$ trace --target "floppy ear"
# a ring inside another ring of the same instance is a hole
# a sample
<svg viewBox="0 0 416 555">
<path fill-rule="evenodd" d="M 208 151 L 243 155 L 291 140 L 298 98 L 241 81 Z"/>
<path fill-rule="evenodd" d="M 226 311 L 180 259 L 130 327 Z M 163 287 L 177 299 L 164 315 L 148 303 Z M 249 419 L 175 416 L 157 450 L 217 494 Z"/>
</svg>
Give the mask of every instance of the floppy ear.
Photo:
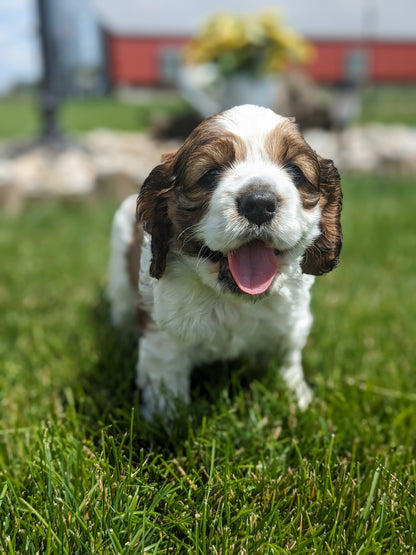
<svg viewBox="0 0 416 555">
<path fill-rule="evenodd" d="M 152 258 L 150 268 L 150 275 L 158 279 L 162 276 L 165 270 L 169 239 L 172 237 L 172 224 L 168 215 L 168 200 L 174 184 L 173 167 L 173 162 L 174 154 L 165 155 L 161 164 L 154 168 L 144 182 L 138 195 L 136 212 L 137 222 L 142 224 L 145 231 L 151 235 L 151 244 Z"/>
<path fill-rule="evenodd" d="M 305 252 L 302 264 L 303 273 L 315 275 L 321 275 L 330 271 L 338 265 L 340 252 L 342 245 L 342 236 L 340 218 L 340 214 L 342 206 L 342 194 L 339 174 L 332 161 L 318 157 L 320 169 L 320 182 L 321 198 L 319 202 L 321 210 L 321 234 L 316 238 L 314 242 Z"/>
</svg>

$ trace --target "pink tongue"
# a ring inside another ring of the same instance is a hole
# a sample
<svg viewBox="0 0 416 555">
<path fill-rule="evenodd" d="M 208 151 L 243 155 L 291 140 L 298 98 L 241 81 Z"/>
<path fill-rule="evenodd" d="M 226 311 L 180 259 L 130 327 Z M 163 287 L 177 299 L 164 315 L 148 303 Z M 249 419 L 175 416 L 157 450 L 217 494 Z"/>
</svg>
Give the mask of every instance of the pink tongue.
<svg viewBox="0 0 416 555">
<path fill-rule="evenodd" d="M 262 242 L 257 240 L 253 240 L 228 254 L 228 261 L 231 273 L 240 290 L 252 295 L 264 293 L 269 288 L 277 273 L 278 269 L 278 265 L 272 248 L 268 247 Z"/>
</svg>

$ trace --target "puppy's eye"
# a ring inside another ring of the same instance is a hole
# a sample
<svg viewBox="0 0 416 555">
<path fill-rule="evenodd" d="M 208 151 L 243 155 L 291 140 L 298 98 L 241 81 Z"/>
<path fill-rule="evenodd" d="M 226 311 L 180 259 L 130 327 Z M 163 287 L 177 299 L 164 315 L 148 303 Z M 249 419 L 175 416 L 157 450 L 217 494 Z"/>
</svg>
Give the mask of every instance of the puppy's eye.
<svg viewBox="0 0 416 555">
<path fill-rule="evenodd" d="M 294 164 L 290 164 L 285 167 L 285 168 L 289 175 L 293 181 L 296 187 L 299 187 L 306 179 L 303 173 L 300 169 L 299 167 Z"/>
<path fill-rule="evenodd" d="M 221 176 L 223 172 L 222 169 L 217 167 L 218 168 L 213 168 L 208 171 L 198 180 L 198 184 L 203 187 L 205 188 L 209 188 L 215 185 L 217 180 Z"/>
</svg>

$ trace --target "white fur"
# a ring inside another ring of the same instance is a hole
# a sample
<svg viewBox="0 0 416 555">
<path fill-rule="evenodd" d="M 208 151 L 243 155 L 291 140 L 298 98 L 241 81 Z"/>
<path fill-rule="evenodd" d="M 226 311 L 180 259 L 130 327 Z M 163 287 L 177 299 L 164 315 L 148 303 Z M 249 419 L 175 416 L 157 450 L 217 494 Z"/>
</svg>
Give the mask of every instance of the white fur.
<svg viewBox="0 0 416 555">
<path fill-rule="evenodd" d="M 137 290 L 134 290 L 130 282 L 127 270 L 126 254 L 133 237 L 133 227 L 135 220 L 136 203 L 137 195 L 132 195 L 125 199 L 116 213 L 113 219 L 110 242 L 109 281 L 107 292 L 107 297 L 110 301 L 111 313 L 111 319 L 114 325 L 119 326 L 130 323 L 132 319 L 137 300 Z"/>
<path fill-rule="evenodd" d="M 278 217 L 271 225 L 274 248 L 286 251 L 278 261 L 280 270 L 268 294 L 254 302 L 246 295 L 239 296 L 223 290 L 218 283 L 215 265 L 208 260 L 184 255 L 172 242 L 165 271 L 159 280 L 150 277 L 149 270 L 151 260 L 150 237 L 145 233 L 141 254 L 139 283 L 140 303 L 152 319 L 139 340 L 139 358 L 137 366 L 137 384 L 143 391 L 143 414 L 147 419 L 156 414 L 168 417 L 173 413 L 175 400 L 189 401 L 189 377 L 192 367 L 197 364 L 263 353 L 271 354 L 280 349 L 283 354 L 281 373 L 289 389 L 294 393 L 300 407 L 306 409 L 311 399 L 311 392 L 303 377 L 301 354 L 311 327 L 310 292 L 315 277 L 301 273 L 300 257 L 319 232 L 320 209 L 304 210 L 297 190 L 286 171 L 266 158 L 263 147 L 265 137 L 283 119 L 269 110 L 244 106 L 228 111 L 221 117 L 225 128 L 243 139 L 248 151 L 247 159 L 234 165 L 221 179 L 212 197 L 208 210 L 196 227 L 196 234 L 213 251 L 228 252 L 241 244 L 247 232 L 245 222 L 236 215 L 236 197 L 253 178 L 263 180 L 283 201 Z M 138 297 L 127 276 L 125 256 L 130 244 L 136 198 L 130 196 L 116 213 L 112 227 L 109 293 L 112 321 L 118 325 L 132 317 Z"/>
<path fill-rule="evenodd" d="M 220 117 L 226 128 L 243 139 L 248 150 L 254 151 L 258 154 L 264 153 L 264 142 L 268 134 L 280 123 L 286 119 L 267 108 L 250 105 L 237 106 L 223 113 Z"/>
</svg>

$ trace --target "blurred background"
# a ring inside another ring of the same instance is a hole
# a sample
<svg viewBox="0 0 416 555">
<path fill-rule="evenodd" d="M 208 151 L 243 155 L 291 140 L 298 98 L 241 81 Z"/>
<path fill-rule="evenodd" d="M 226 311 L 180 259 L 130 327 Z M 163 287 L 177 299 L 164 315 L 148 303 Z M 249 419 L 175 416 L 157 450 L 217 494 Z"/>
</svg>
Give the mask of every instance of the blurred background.
<svg viewBox="0 0 416 555">
<path fill-rule="evenodd" d="M 0 0 L 0 500 L 5 516 L 0 527 L 1 552 L 46 552 L 51 542 L 78 546 L 68 552 L 97 552 L 135 549 L 170 550 L 195 538 L 195 553 L 207 542 L 205 500 L 219 500 L 214 516 L 223 550 L 235 544 L 234 535 L 266 537 L 268 529 L 277 535 L 267 547 L 301 553 L 321 546 L 347 553 L 410 553 L 415 543 L 416 315 L 416 0 L 147 0 Z M 307 140 L 320 155 L 333 159 L 341 174 L 344 197 L 342 220 L 344 242 L 338 269 L 315 280 L 312 304 L 315 323 L 303 357 L 306 376 L 314 387 L 316 401 L 303 416 L 289 407 L 273 375 L 261 384 L 245 387 L 246 364 L 225 384 L 227 369 L 209 373 L 207 392 L 196 384 L 194 420 L 182 421 L 186 439 L 170 449 L 182 432 L 175 433 L 152 457 L 153 440 L 141 442 L 142 424 L 132 386 L 136 355 L 129 338 L 111 328 L 105 297 L 111 221 L 121 198 L 135 192 L 163 153 L 174 152 L 197 122 L 214 112 L 241 102 L 261 103 L 296 119 Z M 141 439 L 131 459 L 132 426 Z M 235 473 L 235 487 L 221 481 Z M 264 470 L 287 477 L 273 475 L 269 485 Z"/>
<path fill-rule="evenodd" d="M 2 0 L 0 8 L 0 200 L 10 212 L 17 211 L 27 197 L 51 194 L 88 194 L 101 188 L 120 188 L 121 194 L 134 189 L 158 160 L 162 152 L 175 147 L 201 119 L 230 106 L 247 102 L 268 106 L 285 115 L 294 116 L 310 142 L 319 151 L 335 159 L 340 169 L 376 171 L 392 168 L 414 174 L 416 167 L 416 138 L 409 125 L 416 125 L 416 4 L 411 0 L 352 0 L 347 4 L 330 0 L 282 0 L 261 5 L 255 0 L 183 1 L 173 7 L 167 0 L 158 0 L 151 3 L 125 0 Z M 396 124 L 383 131 L 363 123 Z"/>
<path fill-rule="evenodd" d="M 414 445 L 416 290 L 415 176 L 416 172 L 416 4 L 415 0 L 281 0 L 262 3 L 257 0 L 183 0 L 179 2 L 155 0 L 0 0 L 0 370 L 2 378 L 0 420 L 4 428 L 32 426 L 53 414 L 63 415 L 62 392 L 73 388 L 75 398 L 84 399 L 84 410 L 94 416 L 119 405 L 130 415 L 132 394 L 129 381 L 136 364 L 111 328 L 105 301 L 110 228 L 113 214 L 122 197 L 135 192 L 162 155 L 176 150 L 193 127 L 209 114 L 243 102 L 266 105 L 283 114 L 295 117 L 306 139 L 320 155 L 333 159 L 341 174 L 344 196 L 342 219 L 344 242 L 339 269 L 317 280 L 313 297 L 315 324 L 305 354 L 305 369 L 317 388 L 317 398 L 327 403 L 325 418 L 336 423 L 342 404 L 346 423 L 338 422 L 349 438 L 366 422 L 369 430 L 386 430 L 385 437 L 368 432 L 371 458 L 384 443 Z M 3 436 L 8 452 L 14 452 L 15 435 Z M 16 466 L 16 457 L 10 455 L 10 466 Z"/>
</svg>

